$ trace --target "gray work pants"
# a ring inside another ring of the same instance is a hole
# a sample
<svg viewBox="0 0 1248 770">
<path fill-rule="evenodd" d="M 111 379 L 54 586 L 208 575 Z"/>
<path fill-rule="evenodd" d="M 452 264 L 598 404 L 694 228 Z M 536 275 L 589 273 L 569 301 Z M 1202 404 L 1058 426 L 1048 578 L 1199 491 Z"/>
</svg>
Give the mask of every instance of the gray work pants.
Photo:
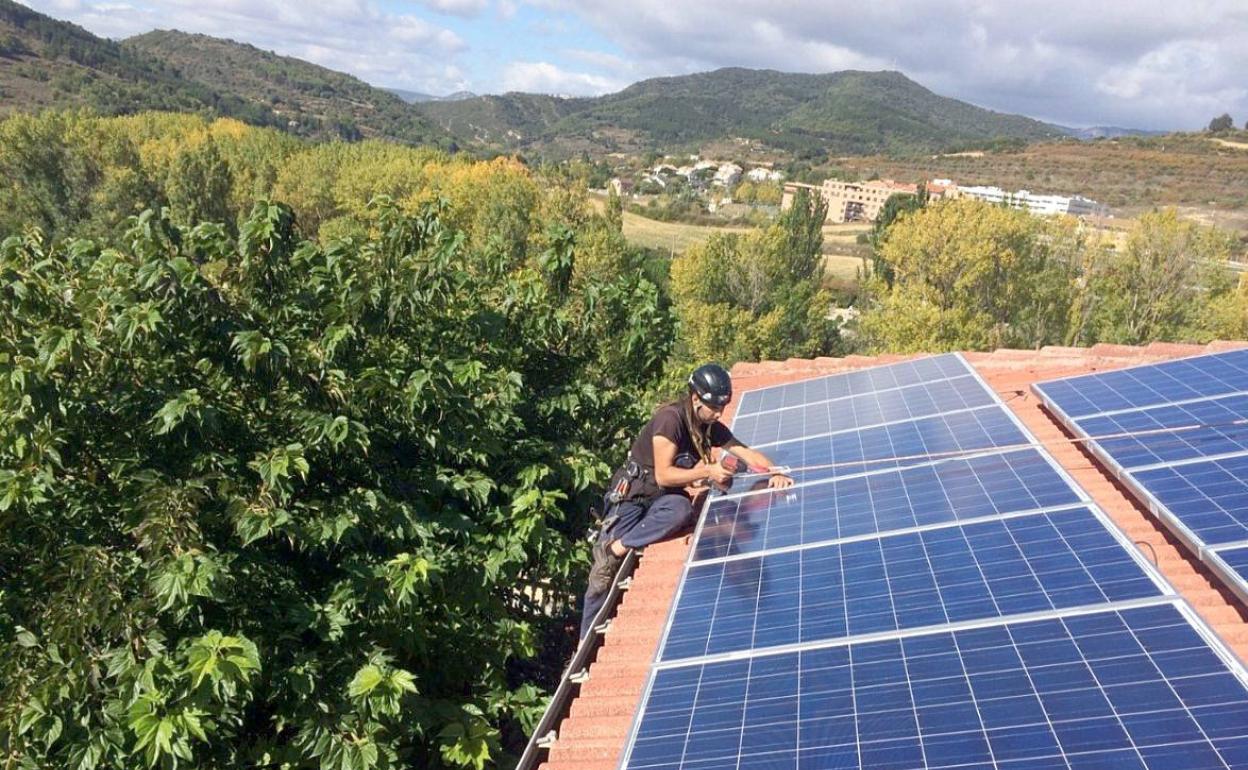
<svg viewBox="0 0 1248 770">
<path fill-rule="evenodd" d="M 650 544 L 664 540 L 692 526 L 695 519 L 691 500 L 683 494 L 665 494 L 656 498 L 648 505 L 638 502 L 622 502 L 616 509 L 617 518 L 608 530 L 600 532 L 599 537 L 608 542 L 617 539 L 627 548 L 640 549 Z M 582 639 L 590 629 L 593 619 L 605 601 L 608 591 L 595 596 L 586 593 L 583 603 L 581 634 Z"/>
</svg>

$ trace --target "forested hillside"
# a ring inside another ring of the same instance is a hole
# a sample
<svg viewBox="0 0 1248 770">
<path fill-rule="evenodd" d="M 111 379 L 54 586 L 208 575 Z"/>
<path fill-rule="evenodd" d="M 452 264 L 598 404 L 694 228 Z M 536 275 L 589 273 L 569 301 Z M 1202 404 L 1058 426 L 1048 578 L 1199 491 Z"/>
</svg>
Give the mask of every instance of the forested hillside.
<svg viewBox="0 0 1248 770">
<path fill-rule="evenodd" d="M 125 40 L 122 47 L 142 53 L 175 69 L 188 81 L 221 90 L 253 104 L 266 105 L 282 118 L 285 127 L 300 135 L 349 139 L 384 138 L 411 144 L 448 144 L 448 136 L 398 95 L 370 85 L 354 77 L 291 57 L 279 56 L 252 46 L 202 35 L 170 31 L 154 31 Z"/>
<path fill-rule="evenodd" d="M 252 125 L 273 126 L 296 135 L 319 139 L 381 138 L 411 144 L 454 148 L 454 142 L 414 107 L 393 94 L 352 77 L 296 59 L 278 56 L 249 46 L 199 35 L 157 31 L 119 43 L 95 36 L 75 25 L 42 15 L 10 0 L 0 0 L 0 116 L 49 108 L 85 107 L 100 115 L 134 114 L 146 110 L 168 110 L 210 116 L 234 117 Z"/>
<path fill-rule="evenodd" d="M 154 109 L 215 113 L 235 117 L 256 125 L 278 125 L 279 118 L 268 105 L 252 102 L 214 86 L 188 82 L 173 68 L 112 41 L 98 37 L 77 26 L 47 17 L 11 0 L 0 0 L 0 116 L 51 107 L 87 107 L 102 115 L 122 114 Z"/>
<path fill-rule="evenodd" d="M 619 92 L 597 98 L 567 99 L 525 93 L 425 104 L 421 108 L 463 141 L 485 141 L 495 146 L 556 155 L 582 150 L 607 151 L 664 150 L 734 137 L 748 138 L 787 151 L 823 150 L 831 154 L 858 154 L 886 151 L 931 151 L 1007 138 L 1031 140 L 1062 135 L 1061 129 L 1028 118 L 998 113 L 934 94 L 898 72 L 841 72 L 816 75 L 732 68 L 711 72 L 641 81 Z"/>
</svg>

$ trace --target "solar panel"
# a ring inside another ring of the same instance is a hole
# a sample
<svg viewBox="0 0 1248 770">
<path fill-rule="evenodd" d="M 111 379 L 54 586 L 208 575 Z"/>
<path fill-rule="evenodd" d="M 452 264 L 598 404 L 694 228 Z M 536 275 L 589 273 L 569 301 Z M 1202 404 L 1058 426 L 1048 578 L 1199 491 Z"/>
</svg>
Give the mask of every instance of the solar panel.
<svg viewBox="0 0 1248 770">
<path fill-rule="evenodd" d="M 1248 692 L 1240 669 L 1202 637 L 1178 605 L 1168 604 L 810 648 L 777 654 L 658 669 L 625 766 L 658 770 L 737 768 L 1219 768 L 1248 768 Z"/>
<path fill-rule="evenodd" d="M 1226 548 L 1214 551 L 1213 556 L 1224 564 L 1226 569 L 1235 573 L 1243 580 L 1248 581 L 1248 546 Z"/>
<path fill-rule="evenodd" d="M 708 500 L 623 762 L 627 768 L 965 768 L 1200 767 L 1248 767 L 1248 698 L 1244 672 L 1173 595 L 1172 590 L 1108 522 L 960 356 L 953 354 L 742 394 L 734 432 L 792 470 L 797 486 L 785 492 L 746 487 Z"/>
<path fill-rule="evenodd" d="M 1159 586 L 1127 548 L 1085 507 L 986 521 L 962 526 L 950 525 L 893 535 L 692 565 L 685 577 L 668 637 L 660 657 L 665 661 L 919 627 L 1059 609 L 1160 595 Z"/>
<path fill-rule="evenodd" d="M 1033 389 L 1060 420 L 1092 449 L 1199 557 L 1209 563 L 1232 589 L 1248 602 L 1248 584 L 1244 574 L 1213 553 L 1222 546 L 1248 539 L 1248 349 L 1036 384 Z"/>
<path fill-rule="evenodd" d="M 846 431 L 757 446 L 775 463 L 797 469 L 792 475 L 796 482 L 807 482 L 861 472 L 922 464 L 937 459 L 946 459 L 975 450 L 1024 445 L 1028 440 L 1005 409 L 997 405 L 897 422 L 855 431 Z"/>
<path fill-rule="evenodd" d="M 696 560 L 826 541 L 901 529 L 1078 503 L 1081 498 L 1036 449 L 1025 449 L 967 458 L 951 458 L 914 467 L 829 479 L 802 485 L 784 493 L 765 491 L 711 499 L 694 552 Z"/>
<path fill-rule="evenodd" d="M 873 393 L 922 382 L 930 382 L 969 374 L 971 370 L 960 356 L 949 354 L 848 372 L 844 374 L 806 380 L 742 393 L 736 414 L 737 418 L 760 411 L 768 411 L 796 405 L 803 405 L 863 393 Z"/>
<path fill-rule="evenodd" d="M 1133 409 L 1244 392 L 1248 376 L 1248 349 L 1175 360 L 1163 363 L 1067 378 L 1041 384 L 1046 398 L 1066 415 L 1075 418 L 1112 411 Z"/>
<path fill-rule="evenodd" d="M 916 384 L 884 391 L 866 393 L 759 413 L 736 418 L 733 425 L 734 436 L 749 445 L 769 444 L 794 436 L 832 433 L 993 404 L 992 396 L 970 374 L 950 379 Z"/>
<path fill-rule="evenodd" d="M 1082 418 L 1076 422 L 1089 437 L 1107 437 L 1098 440 L 1099 445 L 1122 467 L 1129 468 L 1248 451 L 1248 394 Z"/>
</svg>

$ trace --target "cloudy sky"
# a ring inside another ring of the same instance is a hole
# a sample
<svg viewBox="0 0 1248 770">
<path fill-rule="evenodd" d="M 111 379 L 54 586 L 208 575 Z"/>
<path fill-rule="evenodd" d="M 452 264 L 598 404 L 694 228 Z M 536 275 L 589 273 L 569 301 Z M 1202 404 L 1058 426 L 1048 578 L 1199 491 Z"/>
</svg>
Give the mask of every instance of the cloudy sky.
<svg viewBox="0 0 1248 770">
<path fill-rule="evenodd" d="M 1158 129 L 1195 129 L 1226 111 L 1241 125 L 1248 115 L 1248 0 L 1042 0 L 785 0 L 413 0 L 19 0 L 38 10 L 112 38 L 170 28 L 230 38 L 356 75 L 372 84 L 440 94 L 461 90 L 492 94 L 511 90 L 580 95 L 605 94 L 644 78 L 739 66 L 799 72 L 826 72 L 849 68 L 899 70 L 938 93 L 984 106 L 1073 126 L 1112 125 Z"/>
</svg>

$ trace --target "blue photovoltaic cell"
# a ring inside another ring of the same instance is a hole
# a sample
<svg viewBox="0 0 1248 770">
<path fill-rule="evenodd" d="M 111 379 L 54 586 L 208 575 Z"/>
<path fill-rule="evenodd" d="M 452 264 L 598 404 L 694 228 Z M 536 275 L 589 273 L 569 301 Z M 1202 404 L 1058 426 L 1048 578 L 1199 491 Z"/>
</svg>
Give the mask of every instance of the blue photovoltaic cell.
<svg viewBox="0 0 1248 770">
<path fill-rule="evenodd" d="M 993 396 L 976 377 L 967 375 L 960 377 L 799 406 L 734 418 L 732 432 L 739 441 L 752 446 L 911 419 L 964 409 L 994 404 Z"/>
<path fill-rule="evenodd" d="M 1217 551 L 1217 556 L 1248 586 L 1248 547 L 1241 547 L 1239 548 L 1230 548 L 1223 550 Z"/>
<path fill-rule="evenodd" d="M 797 469 L 791 474 L 796 482 L 806 482 L 851 474 L 917 464 L 953 456 L 959 452 L 997 447 L 1014 446 L 1030 443 L 1003 406 L 993 405 L 976 409 L 826 436 L 802 439 L 760 447 L 774 463 Z"/>
<path fill-rule="evenodd" d="M 1248 539 L 1248 455 L 1133 472 L 1134 478 L 1204 543 L 1214 545 Z"/>
<path fill-rule="evenodd" d="M 1075 418 L 1103 412 L 1152 406 L 1178 401 L 1212 397 L 1248 390 L 1248 349 L 1187 359 L 1182 359 L 1146 366 L 1069 378 L 1040 384 L 1036 387 L 1070 417 Z"/>
<path fill-rule="evenodd" d="M 1081 498 L 1036 449 L 1022 449 L 995 455 L 949 460 L 901 470 L 805 485 L 783 492 L 765 492 L 737 497 L 711 499 L 695 547 L 695 559 L 713 558 L 927 525 L 1077 503 Z"/>
<path fill-rule="evenodd" d="M 1248 419 L 1248 394 L 1085 418 L 1075 422 L 1121 465 L 1126 468 L 1212 456 L 1248 450 L 1248 424 L 1234 424 Z M 1207 427 L 1182 430 L 1155 432 L 1161 429 L 1198 425 Z M 1097 438 L 1124 433 L 1141 434 L 1119 438 Z"/>
<path fill-rule="evenodd" d="M 662 655 L 663 661 L 1043 611 L 1162 595 L 1157 586 L 1086 506 L 1073 509 L 940 528 L 692 566 L 687 574 Z"/>
<path fill-rule="evenodd" d="M 970 373 L 967 365 L 956 355 L 948 354 L 796 382 L 747 392 L 741 398 L 736 415 L 741 415 L 838 398 L 964 375 Z"/>
<path fill-rule="evenodd" d="M 1034 386 L 1069 427 L 1090 437 L 1112 466 L 1117 466 L 1129 485 L 1157 509 L 1160 516 L 1204 558 L 1203 548 L 1248 539 L 1248 424 L 1235 424 L 1248 421 L 1248 349 L 1044 383 Z M 1248 594 L 1243 575 L 1224 562 L 1213 565 L 1242 596 Z M 1118 433 L 1136 434 L 1112 439 Z"/>
<path fill-rule="evenodd" d="M 1248 767 L 1248 689 L 1173 605 L 1165 605 L 947 632 L 657 670 L 626 766 L 659 770 L 721 770 L 764 767 L 770 770 L 956 768 L 982 770 L 1098 769 L 1205 770 Z"/>
</svg>

